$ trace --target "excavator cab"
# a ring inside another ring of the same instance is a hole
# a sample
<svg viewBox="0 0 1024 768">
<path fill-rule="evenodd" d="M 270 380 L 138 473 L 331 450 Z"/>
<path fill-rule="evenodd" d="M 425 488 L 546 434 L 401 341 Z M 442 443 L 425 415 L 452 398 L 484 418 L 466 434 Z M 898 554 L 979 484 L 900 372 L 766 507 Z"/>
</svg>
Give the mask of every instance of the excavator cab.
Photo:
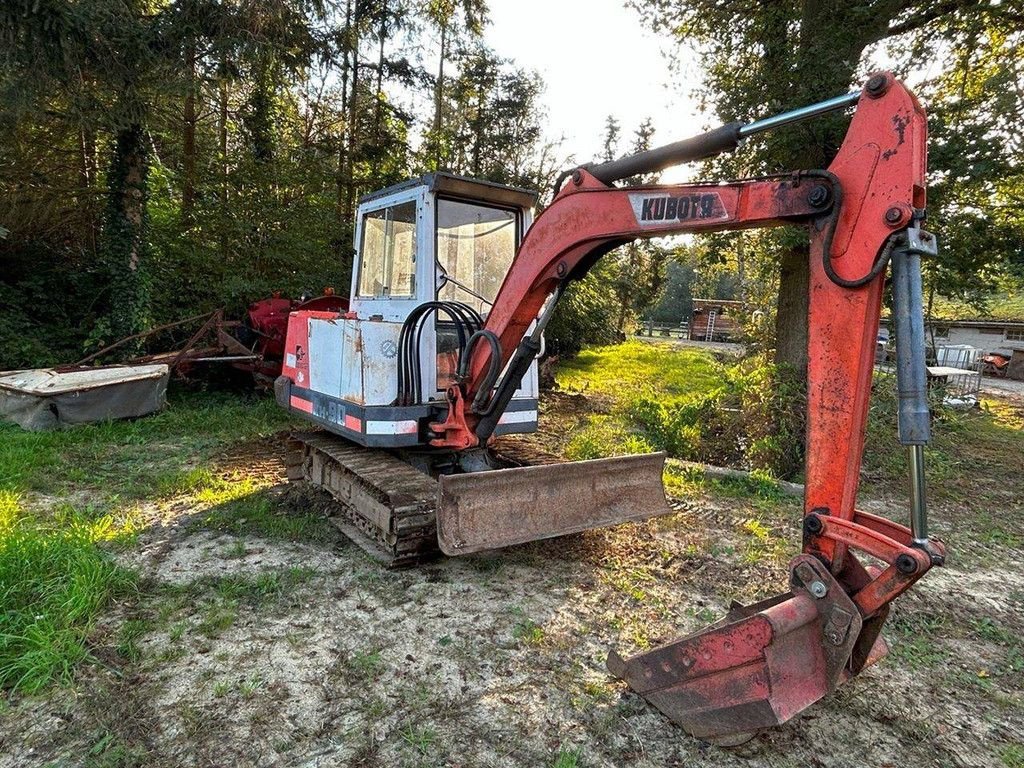
<svg viewBox="0 0 1024 768">
<path fill-rule="evenodd" d="M 484 324 L 529 223 L 538 196 L 530 191 L 442 173 L 433 173 L 380 190 L 363 198 L 358 209 L 349 311 L 345 312 L 295 312 L 290 319 L 284 374 L 290 389 L 285 404 L 338 435 L 363 446 L 394 448 L 417 446 L 428 442 L 430 421 L 447 411 L 446 392 L 457 380 L 459 358 L 469 336 Z M 494 434 L 535 431 L 537 423 L 537 362 L 531 364 Z"/>
</svg>

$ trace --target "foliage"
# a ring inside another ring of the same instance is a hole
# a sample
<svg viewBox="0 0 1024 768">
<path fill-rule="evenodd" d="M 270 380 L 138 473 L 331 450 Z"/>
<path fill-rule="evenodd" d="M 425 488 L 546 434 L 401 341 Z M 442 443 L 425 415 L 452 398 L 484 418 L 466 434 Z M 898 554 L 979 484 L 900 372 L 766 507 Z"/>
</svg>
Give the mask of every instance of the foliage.
<svg viewBox="0 0 1024 768">
<path fill-rule="evenodd" d="M 894 60 L 907 73 L 919 68 L 943 73 L 918 89 L 928 98 L 935 135 L 930 161 L 936 192 L 931 202 L 932 218 L 951 231 L 952 252 L 933 268 L 935 285 L 969 293 L 968 286 L 983 287 L 993 264 L 1019 262 L 1020 195 L 1010 192 L 1020 187 L 1020 136 L 1001 127 L 1012 124 L 1021 111 L 1020 66 L 1021 62 L 1020 25 L 1024 17 L 1017 3 L 969 0 L 898 2 L 829 2 L 738 4 L 703 0 L 688 3 L 635 1 L 631 4 L 652 28 L 699 52 L 705 79 L 698 94 L 723 122 L 748 121 L 836 95 L 863 81 L 869 71 Z M 775 316 L 774 343 L 777 361 L 790 363 L 801 373 L 806 365 L 806 305 L 808 270 L 806 239 L 780 231 L 758 239 L 750 258 L 769 262 L 779 272 L 778 293 L 757 308 Z M 777 130 L 748 142 L 736 155 L 712 162 L 710 169 L 727 176 L 749 176 L 800 168 L 826 167 L 839 148 L 847 120 L 840 114 Z"/>
<path fill-rule="evenodd" d="M 617 304 L 612 283 L 614 272 L 614 263 L 607 258 L 598 262 L 583 280 L 571 283 L 559 303 L 545 332 L 547 353 L 565 357 L 577 353 L 586 345 L 611 344 L 622 340 L 616 325 Z"/>
<path fill-rule="evenodd" d="M 166 323 L 223 306 L 236 317 L 249 302 L 278 290 L 291 297 L 332 287 L 344 295 L 350 280 L 354 211 L 360 195 L 439 167 L 503 182 L 547 189 L 553 176 L 554 150 L 542 137 L 541 79 L 479 45 L 487 4 L 473 0 L 458 2 L 271 0 L 257 3 L 183 2 L 18 2 L 0 7 L 0 214 L 5 234 L 0 245 L 0 369 L 74 361 L 92 348 L 147 326 Z M 437 78 L 427 72 L 425 41 L 439 29 L 445 36 Z M 433 131 L 424 101 L 436 101 L 443 124 Z M 440 159 L 433 154 L 439 137 L 448 149 Z"/>
<path fill-rule="evenodd" d="M 929 207 L 934 213 L 928 226 L 941 235 L 941 258 L 924 264 L 926 281 L 933 291 L 964 301 L 976 312 L 983 311 L 1007 279 L 1024 277 L 1024 207 L 1020 204 L 1024 191 L 1024 143 L 1017 132 L 1004 130 L 1005 121 L 1024 112 L 1024 53 L 1024 33 L 1019 29 L 1008 30 L 997 25 L 950 22 L 955 26 L 966 26 L 945 53 L 944 72 L 925 85 L 923 94 L 929 107 L 930 148 L 928 161 L 933 170 L 929 192 Z"/>
<path fill-rule="evenodd" d="M 559 366 L 556 379 L 561 389 L 581 392 L 604 403 L 599 413 L 590 416 L 585 426 L 571 437 L 565 449 L 569 458 L 579 459 L 663 450 L 674 458 L 765 471 L 776 477 L 793 477 L 800 469 L 801 412 L 791 406 L 798 395 L 799 379 L 761 357 L 751 357 L 728 366 L 718 363 L 705 351 L 634 341 L 619 345 L 588 349 Z"/>
</svg>

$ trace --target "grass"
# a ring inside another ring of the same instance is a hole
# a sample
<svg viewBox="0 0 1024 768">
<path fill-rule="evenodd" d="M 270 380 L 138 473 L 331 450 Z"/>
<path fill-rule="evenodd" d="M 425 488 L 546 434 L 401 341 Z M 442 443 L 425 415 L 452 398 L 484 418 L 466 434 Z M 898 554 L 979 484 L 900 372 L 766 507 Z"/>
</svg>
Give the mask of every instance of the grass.
<svg viewBox="0 0 1024 768">
<path fill-rule="evenodd" d="M 790 437 L 799 425 L 801 408 L 794 408 L 787 394 L 801 391 L 794 377 L 759 357 L 723 365 L 708 351 L 634 341 L 619 345 L 590 349 L 563 364 L 555 377 L 561 390 L 587 396 L 587 412 L 576 414 L 575 423 L 560 425 L 564 443 L 556 448 L 573 460 L 665 450 L 670 457 L 718 465 L 793 471 L 796 439 Z"/>
<path fill-rule="evenodd" d="M 670 408 L 682 405 L 722 385 L 725 369 L 711 355 L 699 350 L 679 350 L 669 346 L 630 341 L 623 344 L 587 349 L 575 357 L 560 364 L 556 376 L 558 387 L 564 391 L 582 393 L 598 402 L 598 412 L 587 415 L 562 450 L 573 461 L 609 456 L 651 452 L 662 447 L 645 421 L 637 416 L 637 404 L 657 401 Z"/>
<path fill-rule="evenodd" d="M 772 380 L 764 368 L 750 367 L 750 360 L 728 368 L 703 351 L 634 341 L 619 345 L 590 349 L 560 364 L 556 377 L 560 390 L 587 395 L 586 407 L 554 414 L 556 449 L 573 461 L 665 449 L 671 456 L 727 466 L 771 466 L 759 459 L 782 455 L 797 438 L 756 432 L 770 426 Z M 1019 481 L 1019 458 L 1024 452 L 1024 411 L 997 400 L 983 400 L 982 408 L 959 412 L 935 403 L 931 444 L 925 449 L 929 499 L 937 504 L 956 504 L 979 517 L 975 534 L 996 549 L 1019 550 L 1024 540 L 1016 526 L 993 512 L 1014 503 L 1013 490 Z M 865 489 L 874 494 L 905 496 L 907 480 L 906 450 L 897 442 L 896 397 L 893 378 L 880 375 L 874 382 L 862 476 Z M 664 480 L 671 495 L 684 496 L 706 492 L 734 498 L 759 498 L 770 504 L 785 503 L 773 476 L 758 469 L 746 480 L 707 480 L 695 472 L 669 467 Z M 731 415 L 729 408 L 743 409 Z"/>
<path fill-rule="evenodd" d="M 582 752 L 577 749 L 567 749 L 563 747 L 559 751 L 552 764 L 552 768 L 581 768 Z"/>
<path fill-rule="evenodd" d="M 155 488 L 168 491 L 168 477 L 187 468 L 188 461 L 203 457 L 224 444 L 275 432 L 289 426 L 288 415 L 269 398 L 246 397 L 225 393 L 193 393 L 172 391 L 167 410 L 143 419 L 78 426 L 72 429 L 47 432 L 27 432 L 12 424 L 0 422 L 0 491 L 22 492 L 35 491 L 53 495 L 74 491 L 89 490 L 103 497 L 113 497 L 121 501 L 151 497 Z"/>
<path fill-rule="evenodd" d="M 724 368 L 709 354 L 700 350 L 676 349 L 666 345 L 658 345 L 635 341 L 629 341 L 623 344 L 586 349 L 575 357 L 560 364 L 556 376 L 560 389 L 618 398 L 629 392 L 657 392 L 676 397 L 709 391 L 720 384 Z"/>
<path fill-rule="evenodd" d="M 136 587 L 133 573 L 117 566 L 99 545 L 103 543 L 130 540 L 134 533 L 129 526 L 118 526 L 108 515 L 92 519 L 81 514 L 66 512 L 47 521 L 39 520 L 22 509 L 13 495 L 8 492 L 0 503 L 0 612 L 0 687 L 31 693 L 39 690 L 52 681 L 69 681 L 76 664 L 88 657 L 87 638 L 103 608 L 113 598 L 130 596 Z"/>
<path fill-rule="evenodd" d="M 983 398 L 980 408 L 963 411 L 950 409 L 934 403 L 930 445 L 924 450 L 929 500 L 954 504 L 976 514 L 985 516 L 1014 502 L 1012 490 L 1019 480 L 1020 455 L 1024 452 L 1024 412 L 1001 401 Z M 884 491 L 904 493 L 907 481 L 906 449 L 899 444 L 896 434 L 896 397 L 892 381 L 883 377 L 876 380 L 868 427 L 864 474 L 869 485 Z M 979 533 L 992 539 L 991 543 L 1003 544 L 1012 550 L 1024 542 L 996 519 L 991 525 L 978 524 Z"/>
<path fill-rule="evenodd" d="M 1000 750 L 1000 758 L 1003 764 L 1007 768 L 1024 768 L 1024 744 L 1016 743 L 1004 745 Z"/>
<path fill-rule="evenodd" d="M 225 444 L 274 432 L 288 425 L 288 416 L 270 399 L 225 394 L 172 392 L 167 411 L 144 419 L 104 423 L 51 432 L 27 432 L 10 423 L 0 425 L 0 687 L 34 693 L 54 681 L 70 681 L 75 665 L 88 658 L 88 637 L 103 609 L 113 600 L 134 595 L 136 575 L 114 564 L 106 549 L 130 544 L 141 526 L 135 508 L 140 500 L 192 491 L 213 503 L 226 502 L 222 513 L 227 524 L 250 512 L 230 505 L 256 497 L 251 481 L 220 488 L 205 471 L 188 470 L 189 463 L 207 456 Z M 129 662 L 139 659 L 138 640 L 145 628 L 142 622 L 129 621 L 121 628 L 116 650 Z M 288 520 L 269 523 L 268 502 L 263 498 L 243 509 L 257 511 L 252 516 L 283 536 L 296 535 L 308 522 Z"/>
<path fill-rule="evenodd" d="M 197 522 L 200 527 L 237 536 L 256 536 L 275 540 L 325 542 L 336 538 L 336 532 L 321 514 L 299 514 L 282 508 L 280 502 L 266 489 L 245 488 L 252 482 L 241 481 L 233 490 L 229 490 L 224 494 L 226 499 L 208 510 Z M 202 493 L 195 497 L 201 502 L 214 494 Z M 244 556 L 244 552 L 235 551 L 234 556 Z"/>
</svg>

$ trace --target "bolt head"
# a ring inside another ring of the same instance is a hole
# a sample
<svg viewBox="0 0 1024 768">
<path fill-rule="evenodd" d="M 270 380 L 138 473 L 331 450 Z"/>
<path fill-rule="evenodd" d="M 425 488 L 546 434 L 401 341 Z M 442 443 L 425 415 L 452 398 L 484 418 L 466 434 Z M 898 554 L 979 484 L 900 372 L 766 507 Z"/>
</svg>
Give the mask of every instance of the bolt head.
<svg viewBox="0 0 1024 768">
<path fill-rule="evenodd" d="M 578 186 L 582 183 L 583 177 L 582 172 L 578 169 L 573 171 L 572 176 L 572 180 L 574 184 Z"/>
<path fill-rule="evenodd" d="M 825 583 L 819 580 L 815 580 L 809 585 L 808 590 L 815 598 L 820 599 L 825 597 L 828 592 L 828 588 Z"/>
<path fill-rule="evenodd" d="M 865 88 L 869 95 L 874 96 L 879 96 L 883 94 L 886 89 L 887 83 L 887 78 L 881 74 L 875 74 L 866 83 Z"/>
<path fill-rule="evenodd" d="M 885 214 L 885 219 L 888 224 L 896 224 L 900 222 L 903 217 L 903 213 L 901 209 L 895 206 L 888 209 Z"/>
<path fill-rule="evenodd" d="M 808 203 L 814 207 L 822 207 L 828 203 L 830 196 L 828 189 L 823 186 L 816 186 L 808 193 Z"/>
</svg>

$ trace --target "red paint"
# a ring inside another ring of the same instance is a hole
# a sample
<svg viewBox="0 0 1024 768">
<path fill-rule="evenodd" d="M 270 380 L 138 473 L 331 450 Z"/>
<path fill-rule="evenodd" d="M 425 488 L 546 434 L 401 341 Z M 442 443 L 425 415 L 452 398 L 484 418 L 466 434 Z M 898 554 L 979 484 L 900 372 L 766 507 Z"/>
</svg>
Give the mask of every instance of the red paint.
<svg viewBox="0 0 1024 768">
<path fill-rule="evenodd" d="M 333 320 L 338 318 L 338 313 L 333 311 L 311 310 L 299 310 L 291 313 L 288 317 L 287 335 L 284 350 L 284 356 L 281 373 L 297 386 L 305 388 L 310 388 L 308 337 L 308 320 L 313 319 L 326 319 Z"/>
<path fill-rule="evenodd" d="M 311 414 L 313 410 L 313 407 L 311 402 L 295 395 L 291 395 L 290 402 L 291 407 L 303 412 Z"/>
<path fill-rule="evenodd" d="M 303 302 L 282 298 L 277 293 L 271 298 L 256 301 L 249 305 L 243 331 L 246 345 L 251 347 L 258 357 L 255 363 L 238 363 L 235 367 L 248 368 L 273 378 L 282 372 L 290 313 L 302 310 L 335 313 L 348 309 L 348 300 L 331 294 L 317 297 Z"/>
</svg>

